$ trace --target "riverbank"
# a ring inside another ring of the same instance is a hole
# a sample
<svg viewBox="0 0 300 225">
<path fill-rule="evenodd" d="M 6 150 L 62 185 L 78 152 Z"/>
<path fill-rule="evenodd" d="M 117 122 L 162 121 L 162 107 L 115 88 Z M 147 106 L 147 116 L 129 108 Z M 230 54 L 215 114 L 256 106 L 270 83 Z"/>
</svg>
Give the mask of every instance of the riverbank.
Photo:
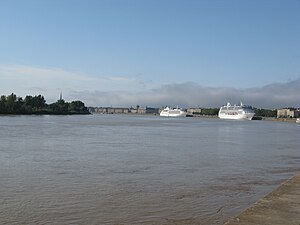
<svg viewBox="0 0 300 225">
<path fill-rule="evenodd" d="M 296 122 L 296 118 L 281 118 L 267 117 L 263 117 L 262 120 L 270 121 L 285 122 Z"/>
<path fill-rule="evenodd" d="M 283 183 L 275 190 L 255 203 L 250 207 L 236 217 L 225 223 L 224 225 L 271 225 L 296 225 L 300 224 L 300 172 L 294 176 Z"/>
<path fill-rule="evenodd" d="M 268 117 L 255 117 L 251 120 L 262 120 L 267 121 L 284 122 L 296 122 L 296 118 L 284 118 Z M 218 116 L 216 115 L 205 115 L 193 114 L 195 115 L 190 115 L 187 117 L 191 117 L 206 118 L 218 118 Z"/>
</svg>

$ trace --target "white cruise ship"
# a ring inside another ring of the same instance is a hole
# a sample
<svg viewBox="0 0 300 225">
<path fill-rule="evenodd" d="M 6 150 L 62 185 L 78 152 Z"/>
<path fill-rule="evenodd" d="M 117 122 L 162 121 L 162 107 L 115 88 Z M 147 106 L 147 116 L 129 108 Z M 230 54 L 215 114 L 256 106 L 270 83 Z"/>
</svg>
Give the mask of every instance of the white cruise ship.
<svg viewBox="0 0 300 225">
<path fill-rule="evenodd" d="M 252 120 L 252 119 L 255 114 L 254 109 L 250 106 L 243 105 L 242 103 L 239 105 L 234 105 L 232 106 L 228 101 L 227 105 L 221 107 L 219 111 L 218 115 L 220 119 L 225 119 L 244 120 Z"/>
<path fill-rule="evenodd" d="M 182 117 L 186 116 L 187 113 L 180 108 L 176 107 L 178 108 L 172 108 L 174 109 L 168 107 L 164 108 L 160 113 L 160 116 L 167 117 Z"/>
</svg>

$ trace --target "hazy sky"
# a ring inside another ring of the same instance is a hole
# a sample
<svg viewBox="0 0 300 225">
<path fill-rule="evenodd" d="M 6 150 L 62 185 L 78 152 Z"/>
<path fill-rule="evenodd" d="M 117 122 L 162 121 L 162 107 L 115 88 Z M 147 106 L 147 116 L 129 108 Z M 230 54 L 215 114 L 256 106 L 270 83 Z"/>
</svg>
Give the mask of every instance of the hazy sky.
<svg viewBox="0 0 300 225">
<path fill-rule="evenodd" d="M 145 106 L 180 105 L 184 107 L 199 106 L 217 106 L 232 100 L 234 104 L 242 101 L 257 107 L 274 107 L 293 106 L 300 107 L 300 44 L 300 0 L 294 0 L 18 0 L 0 0 L 0 95 L 7 95 L 13 92 L 20 96 L 42 94 L 49 102 L 57 100 L 61 90 L 66 100 L 82 99 L 88 106 L 127 106 L 139 104 Z"/>
</svg>

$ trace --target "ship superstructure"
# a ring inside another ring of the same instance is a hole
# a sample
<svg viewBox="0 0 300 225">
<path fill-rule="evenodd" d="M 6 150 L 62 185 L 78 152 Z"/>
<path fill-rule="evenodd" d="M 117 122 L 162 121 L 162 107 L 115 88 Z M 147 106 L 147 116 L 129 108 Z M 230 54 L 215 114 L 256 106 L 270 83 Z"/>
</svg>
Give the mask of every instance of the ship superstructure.
<svg viewBox="0 0 300 225">
<path fill-rule="evenodd" d="M 182 117 L 186 116 L 187 113 L 180 108 L 176 107 L 178 108 L 172 108 L 166 107 L 160 112 L 160 116 L 167 117 Z"/>
<path fill-rule="evenodd" d="M 242 103 L 239 105 L 231 105 L 228 101 L 227 105 L 225 105 L 221 107 L 220 108 L 218 115 L 220 119 L 225 119 L 244 120 L 252 120 L 252 119 L 255 114 L 254 110 L 251 106 L 243 105 Z"/>
</svg>

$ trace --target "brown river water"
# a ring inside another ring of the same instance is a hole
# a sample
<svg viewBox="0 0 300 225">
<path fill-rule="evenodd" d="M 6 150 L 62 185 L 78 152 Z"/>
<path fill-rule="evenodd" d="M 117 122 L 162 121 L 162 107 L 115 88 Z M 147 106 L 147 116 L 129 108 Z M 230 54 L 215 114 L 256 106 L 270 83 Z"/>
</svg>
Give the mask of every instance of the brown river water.
<svg viewBox="0 0 300 225">
<path fill-rule="evenodd" d="M 0 116 L 0 224 L 57 225 L 76 224 L 80 225 L 117 224 L 131 225 L 191 224 L 219 225 L 225 222 L 277 187 L 280 183 L 300 170 L 300 125 L 293 123 L 262 121 L 230 121 L 215 119 L 191 118 L 162 118 L 157 116 L 99 115 L 85 116 Z"/>
</svg>

